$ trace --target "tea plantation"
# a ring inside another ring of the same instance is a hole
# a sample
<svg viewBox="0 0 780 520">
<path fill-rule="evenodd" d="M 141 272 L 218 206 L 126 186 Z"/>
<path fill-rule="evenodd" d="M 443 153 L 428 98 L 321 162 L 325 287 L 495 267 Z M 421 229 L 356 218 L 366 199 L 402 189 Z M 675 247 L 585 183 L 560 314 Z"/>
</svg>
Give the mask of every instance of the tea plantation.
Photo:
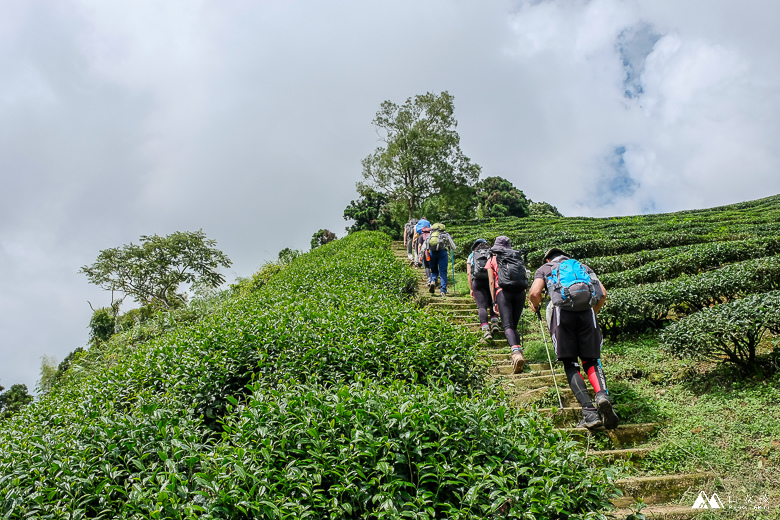
<svg viewBox="0 0 780 520">
<path fill-rule="evenodd" d="M 358 232 L 323 246 L 284 265 L 269 264 L 253 277 L 208 301 L 157 318 L 153 326 L 135 326 L 80 354 L 49 393 L 0 426 L 0 514 L 2 518 L 397 519 L 574 519 L 711 518 L 771 519 L 780 517 L 780 349 L 776 338 L 780 330 L 780 196 L 713 209 L 610 219 L 538 217 L 446 223 L 457 245 L 455 297 L 434 298 L 420 292 L 421 273 L 408 267 L 400 244 L 377 232 Z M 517 248 L 527 249 L 529 267 L 536 268 L 546 248 L 558 246 L 594 268 L 610 292 L 599 318 L 606 337 L 602 361 L 622 425 L 611 433 L 574 428 L 579 412 L 559 366 L 547 364 L 548 339 L 531 313 L 525 312 L 521 328 L 528 362 L 525 374 L 509 375 L 506 340 L 480 344 L 474 304 L 465 294 L 464 262 L 474 238 L 491 239 L 507 234 Z M 699 492 L 717 496 L 728 506 L 718 510 L 691 508 Z"/>
<path fill-rule="evenodd" d="M 49 394 L 1 426 L 0 433 L 0 513 L 5 518 L 574 518 L 592 517 L 606 506 L 614 490 L 609 471 L 591 467 L 582 451 L 548 420 L 534 413 L 515 414 L 499 388 L 486 386 L 486 367 L 480 364 L 476 339 L 468 330 L 420 310 L 412 296 L 417 282 L 415 273 L 396 259 L 385 234 L 357 233 L 306 254 L 246 290 L 240 290 L 193 324 L 176 326 L 164 334 L 142 342 L 130 331 L 82 355 Z"/>
</svg>

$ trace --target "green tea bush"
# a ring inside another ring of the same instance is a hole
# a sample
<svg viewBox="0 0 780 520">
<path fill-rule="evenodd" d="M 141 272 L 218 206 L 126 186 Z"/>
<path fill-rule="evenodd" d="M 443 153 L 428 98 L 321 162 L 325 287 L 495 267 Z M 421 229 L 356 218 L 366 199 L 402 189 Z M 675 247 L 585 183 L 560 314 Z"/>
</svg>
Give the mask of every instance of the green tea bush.
<svg viewBox="0 0 780 520">
<path fill-rule="evenodd" d="M 678 356 L 720 361 L 722 359 L 735 364 L 746 372 L 755 368 L 756 356 L 756 347 L 768 331 L 776 333 L 780 332 L 780 291 L 772 291 L 767 293 L 751 295 L 738 300 L 708 308 L 679 320 L 665 330 L 662 335 L 662 342 L 668 351 Z"/>
<path fill-rule="evenodd" d="M 609 488 L 603 474 L 583 475 L 578 457 L 547 424 L 529 416 L 525 434 L 500 404 L 476 398 L 483 386 L 484 368 L 475 363 L 477 352 L 475 336 L 417 308 L 406 295 L 416 282 L 416 273 L 394 258 L 385 234 L 356 233 L 294 260 L 250 295 L 227 297 L 199 321 L 180 325 L 172 316 L 169 330 L 147 342 L 131 342 L 122 333 L 77 357 L 53 390 L 0 426 L 0 512 L 7 518 L 40 517 L 93 518 L 226 518 L 225 510 L 242 519 L 241 508 L 254 508 L 261 492 L 242 475 L 243 467 L 227 465 L 225 457 L 242 457 L 261 468 L 268 456 L 284 466 L 268 473 L 313 482 L 330 468 L 332 459 L 321 459 L 323 466 L 312 466 L 300 477 L 294 464 L 303 449 L 285 438 L 303 439 L 296 416 L 323 430 L 336 417 L 340 433 L 366 431 L 366 449 L 380 449 L 367 436 L 392 431 L 393 447 L 413 439 L 418 447 L 408 482 L 395 485 L 383 479 L 401 479 L 397 461 L 383 478 L 345 457 L 344 467 L 353 468 L 343 478 L 359 489 L 375 489 L 370 502 L 352 505 L 390 517 L 393 513 L 381 504 L 426 517 L 429 500 L 433 510 L 475 517 L 510 496 L 509 508 L 516 503 L 547 514 L 600 507 Z M 266 417 L 291 428 L 268 433 L 274 444 L 258 444 L 264 422 L 250 438 L 245 426 L 256 403 L 279 403 L 278 414 Z M 432 473 L 447 479 L 438 498 L 427 495 L 433 485 L 419 478 L 429 460 L 443 464 Z M 307 516 L 291 497 L 270 491 L 282 518 Z M 535 448 L 520 459 L 521 448 L 490 446 L 491 441 L 510 437 L 502 428 Z M 582 492 L 550 492 L 557 480 L 594 483 Z M 354 397 L 345 416 L 332 415 L 338 399 L 346 386 Z M 516 461 L 525 461 L 517 476 L 508 472 Z M 452 452 L 447 435 L 462 440 Z M 478 493 L 489 485 L 492 495 L 487 499 Z M 362 405 L 382 421 L 359 412 Z M 358 518 L 342 507 L 341 512 L 342 518 Z M 389 421 L 397 420 L 404 426 L 393 430 Z M 480 485 L 468 472 L 486 479 Z M 445 451 L 454 458 L 442 463 Z M 278 490 L 289 484 L 279 480 Z M 551 498 L 542 499 L 540 488 Z"/>
<path fill-rule="evenodd" d="M 641 330 L 660 326 L 672 312 L 677 317 L 694 313 L 707 307 L 755 293 L 780 289 L 780 257 L 773 256 L 726 265 L 719 269 L 693 276 L 682 276 L 674 280 L 609 291 L 607 303 L 598 315 L 604 333 L 612 335 L 622 332 Z"/>
<path fill-rule="evenodd" d="M 780 251 L 780 238 L 771 238 L 755 239 L 731 242 L 720 242 L 694 245 L 676 253 L 634 269 L 600 275 L 600 279 L 606 288 L 623 288 L 641 284 L 673 279 L 683 274 L 695 274 L 702 270 L 712 269 L 728 263 L 773 255 Z"/>
<path fill-rule="evenodd" d="M 317 387 L 292 385 L 270 390 L 256 386 L 251 399 L 226 420 L 222 444 L 196 476 L 208 498 L 203 507 L 212 514 L 230 518 L 492 518 L 576 518 L 578 514 L 605 508 L 612 488 L 604 474 L 589 470 L 584 455 L 547 422 L 534 414 L 517 415 L 501 400 L 464 398 L 445 388 L 427 388 L 396 381 L 388 386 L 363 380 L 325 391 Z"/>
</svg>

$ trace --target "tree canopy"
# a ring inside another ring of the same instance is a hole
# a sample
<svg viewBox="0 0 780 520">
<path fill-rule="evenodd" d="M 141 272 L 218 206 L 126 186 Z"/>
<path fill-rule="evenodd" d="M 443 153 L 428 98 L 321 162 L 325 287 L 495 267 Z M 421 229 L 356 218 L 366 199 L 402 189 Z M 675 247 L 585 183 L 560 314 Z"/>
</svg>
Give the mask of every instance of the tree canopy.
<svg viewBox="0 0 780 520">
<path fill-rule="evenodd" d="M 525 217 L 529 215 L 529 201 L 521 190 L 518 190 L 509 180 L 495 176 L 486 178 L 477 183 L 476 188 L 476 196 L 481 214 L 483 218 L 512 216 L 519 217 Z"/>
<path fill-rule="evenodd" d="M 417 213 L 426 199 L 435 194 L 445 195 L 457 191 L 458 186 L 471 186 L 479 179 L 480 167 L 463 154 L 460 148 L 460 138 L 456 130 L 457 122 L 454 117 L 454 97 L 445 91 L 438 95 L 430 93 L 409 98 L 400 106 L 390 101 L 383 102 L 373 122 L 383 144 L 362 161 L 364 182 L 358 184 L 358 191 L 370 188 L 387 196 L 389 200 L 400 204 L 408 219 Z"/>
<path fill-rule="evenodd" d="M 23 407 L 28 405 L 33 401 L 33 397 L 29 395 L 27 386 L 23 384 L 14 384 L 6 391 L 0 394 L 0 420 L 6 419 L 12 416 Z M 0 392 L 5 388 L 0 385 Z"/>
<path fill-rule="evenodd" d="M 175 232 L 163 238 L 157 235 L 141 236 L 141 245 L 133 244 L 102 250 L 94 264 L 82 267 L 80 272 L 85 274 L 90 282 L 108 290 L 116 290 L 132 297 L 141 304 L 158 304 L 165 308 L 172 308 L 184 298 L 176 292 L 182 283 L 197 283 L 212 287 L 218 287 L 226 280 L 217 270 L 220 266 L 229 267 L 232 263 L 227 256 L 215 247 L 216 240 L 207 239 L 202 230 L 196 232 Z"/>
<path fill-rule="evenodd" d="M 336 234 L 327 229 L 321 229 L 313 234 L 312 239 L 310 243 L 312 250 L 317 248 L 330 242 L 337 239 Z"/>
</svg>

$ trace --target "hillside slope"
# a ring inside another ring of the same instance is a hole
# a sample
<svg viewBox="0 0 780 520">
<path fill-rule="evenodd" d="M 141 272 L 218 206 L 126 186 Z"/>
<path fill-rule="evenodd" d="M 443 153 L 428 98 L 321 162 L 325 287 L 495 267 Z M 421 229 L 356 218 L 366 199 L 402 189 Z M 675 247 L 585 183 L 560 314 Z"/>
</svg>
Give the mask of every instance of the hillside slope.
<svg viewBox="0 0 780 520">
<path fill-rule="evenodd" d="M 64 380 L 51 393 L 0 427 L 0 511 L 5 518 L 393 518 L 410 515 L 420 518 L 484 518 L 503 513 L 531 512 L 538 518 L 556 518 L 604 508 L 614 489 L 606 471 L 589 467 L 584 456 L 545 420 L 535 414 L 512 414 L 502 393 L 485 386 L 485 368 L 479 364 L 475 337 L 464 329 L 421 311 L 410 296 L 416 284 L 415 274 L 392 256 L 387 236 L 377 233 L 356 233 L 298 258 L 254 292 L 227 298 L 220 308 L 193 325 L 177 327 L 159 338 L 134 343 L 132 333 L 113 340 L 76 360 Z"/>
</svg>

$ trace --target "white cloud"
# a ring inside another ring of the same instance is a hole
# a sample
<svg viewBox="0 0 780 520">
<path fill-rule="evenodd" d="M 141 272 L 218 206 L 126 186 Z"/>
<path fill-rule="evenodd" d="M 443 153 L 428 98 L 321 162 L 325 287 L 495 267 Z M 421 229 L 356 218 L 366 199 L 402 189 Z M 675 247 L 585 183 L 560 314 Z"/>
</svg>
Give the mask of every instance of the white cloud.
<svg viewBox="0 0 780 520">
<path fill-rule="evenodd" d="M 4 2 L 0 27 L 0 251 L 1 352 L 9 362 L 0 367 L 0 384 L 35 383 L 41 354 L 61 358 L 86 340 L 90 312 L 86 299 L 100 306 L 110 299 L 76 272 L 104 249 L 138 240 L 139 235 L 202 228 L 236 262 L 228 277 L 247 275 L 284 247 L 307 248 L 311 233 L 323 227 L 343 233 L 342 210 L 354 196 L 362 159 L 378 144 L 370 122 L 383 99 L 401 102 L 417 93 L 448 91 L 454 95 L 463 151 L 491 175 L 506 176 L 535 200 L 548 200 L 567 214 L 611 215 L 718 205 L 780 192 L 778 142 L 780 114 L 780 40 L 775 24 L 780 6 L 767 1 L 589 0 L 454 2 L 448 0 L 383 2 L 283 0 L 261 2 L 227 1 L 112 2 L 73 0 L 56 3 Z M 587 197 L 570 185 L 594 189 Z"/>
</svg>

